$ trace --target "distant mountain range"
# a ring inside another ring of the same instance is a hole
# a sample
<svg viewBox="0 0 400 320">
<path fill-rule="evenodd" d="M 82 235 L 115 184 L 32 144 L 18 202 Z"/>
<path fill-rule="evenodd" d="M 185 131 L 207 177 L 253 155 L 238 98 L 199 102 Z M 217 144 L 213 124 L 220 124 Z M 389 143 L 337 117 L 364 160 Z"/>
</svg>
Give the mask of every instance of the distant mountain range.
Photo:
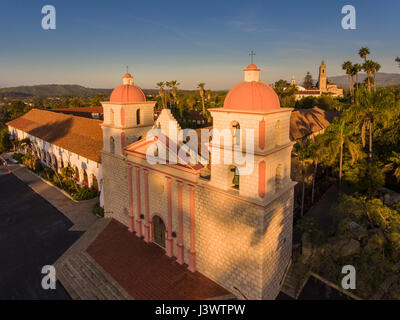
<svg viewBox="0 0 400 320">
<path fill-rule="evenodd" d="M 400 72 L 399 74 L 395 73 L 377 73 L 376 78 L 377 86 L 380 87 L 400 87 Z M 328 77 L 328 80 L 344 88 L 348 88 L 348 79 L 347 75 L 342 75 L 344 76 L 340 76 Z M 366 78 L 366 74 L 361 72 L 358 76 L 358 80 L 360 83 Z"/>
<path fill-rule="evenodd" d="M 44 97 L 76 96 L 93 96 L 99 94 L 103 94 L 107 95 L 111 93 L 113 89 L 105 89 L 89 88 L 79 85 L 46 84 L 41 85 L 0 88 L 0 97 L 19 98 L 27 98 L 35 96 Z M 400 73 L 377 73 L 376 78 L 378 87 L 400 87 Z M 348 88 L 348 79 L 346 75 L 329 77 L 328 80 L 344 88 Z M 150 94 L 154 95 L 158 93 L 158 89 L 144 89 L 145 94 Z M 362 82 L 367 76 L 362 72 L 359 76 L 359 82 Z M 189 92 L 189 90 L 179 90 L 182 92 Z"/>
<path fill-rule="evenodd" d="M 45 97 L 64 96 L 82 96 L 89 95 L 91 96 L 99 94 L 110 94 L 112 90 L 110 89 L 100 89 L 88 88 L 78 85 L 70 85 L 48 84 L 43 85 L 23 86 L 3 88 L 0 88 L 0 96 L 4 96 L 17 98 L 21 98 L 35 96 Z"/>
</svg>

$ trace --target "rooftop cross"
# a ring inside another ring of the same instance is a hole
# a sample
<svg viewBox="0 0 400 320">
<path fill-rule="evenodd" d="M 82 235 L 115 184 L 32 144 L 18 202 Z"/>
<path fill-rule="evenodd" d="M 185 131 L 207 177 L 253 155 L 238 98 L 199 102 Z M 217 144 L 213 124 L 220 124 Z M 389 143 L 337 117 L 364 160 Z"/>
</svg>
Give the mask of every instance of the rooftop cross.
<svg viewBox="0 0 400 320">
<path fill-rule="evenodd" d="M 128 64 L 126 67 L 126 73 L 128 73 Z"/>
<path fill-rule="evenodd" d="M 253 51 L 253 49 L 249 54 L 251 57 L 251 64 L 253 64 L 253 56 L 256 55 Z"/>
</svg>

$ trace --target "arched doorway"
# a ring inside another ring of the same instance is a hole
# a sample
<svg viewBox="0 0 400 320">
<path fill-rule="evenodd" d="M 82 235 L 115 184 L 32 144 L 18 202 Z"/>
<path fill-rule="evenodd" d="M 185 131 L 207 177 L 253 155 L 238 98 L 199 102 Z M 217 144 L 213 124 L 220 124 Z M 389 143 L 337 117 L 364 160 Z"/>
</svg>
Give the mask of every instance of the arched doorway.
<svg viewBox="0 0 400 320">
<path fill-rule="evenodd" d="M 157 215 L 153 217 L 153 242 L 162 247 L 165 248 L 165 231 L 166 231 L 164 221 Z"/>
</svg>

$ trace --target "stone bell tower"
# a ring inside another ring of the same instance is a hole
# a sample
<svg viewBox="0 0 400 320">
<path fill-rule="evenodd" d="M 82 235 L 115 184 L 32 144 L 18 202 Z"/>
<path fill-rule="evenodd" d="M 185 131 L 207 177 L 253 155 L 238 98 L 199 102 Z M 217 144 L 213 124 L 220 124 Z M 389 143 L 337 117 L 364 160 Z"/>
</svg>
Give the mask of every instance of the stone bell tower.
<svg viewBox="0 0 400 320">
<path fill-rule="evenodd" d="M 323 59 L 319 68 L 319 78 L 318 82 L 319 84 L 319 88 L 321 92 L 322 93 L 327 92 L 327 83 L 326 66 L 324 61 Z"/>
<path fill-rule="evenodd" d="M 133 83 L 133 77 L 127 72 L 122 79 L 124 83 L 114 89 L 110 96 L 110 101 L 102 102 L 104 117 L 104 121 L 102 125 L 103 133 L 103 151 L 116 155 L 123 156 L 123 148 L 145 136 L 146 132 L 151 128 L 154 122 L 154 111 L 155 101 L 146 101 L 145 95 L 141 89 Z"/>
<path fill-rule="evenodd" d="M 220 235 L 224 229 L 224 223 L 229 223 L 229 230 L 235 230 L 234 234 L 227 233 L 236 239 L 235 252 L 227 251 L 222 242 L 220 246 L 214 244 L 213 250 L 222 252 L 232 259 L 220 268 L 224 271 L 222 284 L 229 288 L 238 288 L 247 299 L 274 299 L 278 294 L 282 285 L 285 273 L 290 262 L 292 249 L 293 197 L 294 182 L 290 178 L 292 142 L 289 137 L 291 108 L 280 108 L 279 98 L 273 89 L 260 80 L 260 69 L 251 63 L 244 71 L 244 80 L 232 88 L 226 96 L 223 108 L 209 109 L 213 119 L 213 129 L 221 132 L 225 130 L 225 135 L 218 136 L 214 131 L 210 149 L 227 150 L 236 146 L 241 147 L 232 153 L 243 155 L 254 154 L 244 163 L 236 162 L 233 158 L 231 164 L 223 162 L 212 154 L 211 171 L 209 186 L 216 189 L 226 197 L 220 205 L 224 212 L 225 220 L 217 209 L 210 209 L 218 212 L 219 220 L 226 221 L 219 226 Z M 204 263 L 207 259 L 211 260 L 213 253 L 208 251 L 203 256 L 198 250 L 198 271 L 210 273 L 212 262 Z M 249 143 L 255 147 L 253 152 L 248 149 Z M 242 170 L 248 165 L 252 166 L 252 170 Z M 247 275 L 241 278 L 238 273 Z"/>
</svg>

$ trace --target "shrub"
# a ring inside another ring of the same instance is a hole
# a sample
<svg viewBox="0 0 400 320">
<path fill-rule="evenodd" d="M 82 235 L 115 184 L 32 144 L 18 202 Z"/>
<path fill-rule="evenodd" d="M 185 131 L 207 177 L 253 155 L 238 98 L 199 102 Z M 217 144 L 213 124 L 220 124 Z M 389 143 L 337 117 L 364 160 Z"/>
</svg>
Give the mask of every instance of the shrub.
<svg viewBox="0 0 400 320">
<path fill-rule="evenodd" d="M 90 189 L 86 186 L 82 187 L 82 189 L 81 187 L 77 193 L 73 195 L 73 199 L 79 201 L 84 200 L 88 200 L 93 198 L 97 196 L 97 191 L 95 190 Z"/>
<path fill-rule="evenodd" d="M 22 162 L 23 154 L 21 153 L 14 153 L 12 157 L 14 157 L 12 158 L 20 163 Z"/>
<path fill-rule="evenodd" d="M 6 127 L 0 130 L 0 154 L 4 152 L 6 152 L 10 150 L 12 146 L 12 144 L 10 140 L 10 136 L 7 127 Z"/>
<path fill-rule="evenodd" d="M 102 217 L 104 217 L 104 208 L 101 207 L 99 202 L 98 202 L 93 206 L 92 211 L 92 213 L 98 215 Z"/>
</svg>

